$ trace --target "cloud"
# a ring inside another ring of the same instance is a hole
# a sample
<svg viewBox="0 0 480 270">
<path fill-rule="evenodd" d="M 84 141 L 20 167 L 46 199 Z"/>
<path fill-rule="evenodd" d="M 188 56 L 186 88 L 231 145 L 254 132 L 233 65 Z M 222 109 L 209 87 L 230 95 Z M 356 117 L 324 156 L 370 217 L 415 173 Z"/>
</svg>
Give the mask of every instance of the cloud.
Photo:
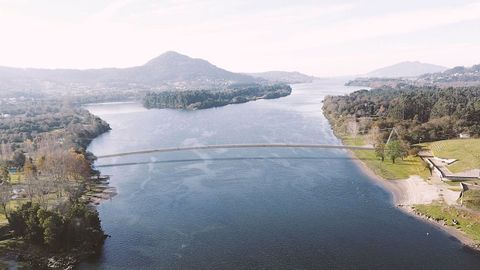
<svg viewBox="0 0 480 270">
<path fill-rule="evenodd" d="M 257 1 L 253 0 L 233 1 L 209 0 L 166 0 L 162 1 L 140 0 L 115 0 L 104 6 L 95 0 L 95 12 L 86 17 L 74 13 L 71 20 L 56 19 L 39 11 L 33 16 L 21 10 L 23 5 L 14 8 L 4 0 L 0 0 L 0 31 L 2 38 L 0 45 L 0 65 L 51 67 L 79 67 L 83 68 L 109 66 L 123 67 L 141 64 L 166 50 L 175 50 L 197 57 L 205 58 L 220 66 L 237 71 L 276 69 L 296 69 L 316 74 L 362 71 L 365 65 L 359 62 L 370 59 L 373 64 L 398 60 L 392 53 L 402 51 L 398 55 L 414 60 L 425 54 L 425 49 L 412 49 L 409 54 L 398 47 L 406 44 L 416 48 L 431 47 L 427 39 L 420 39 L 413 34 L 442 36 L 440 28 L 471 21 L 480 21 L 480 3 L 447 5 L 435 2 L 420 9 L 408 8 L 393 10 L 387 2 L 373 9 L 368 6 L 362 6 L 355 0 L 344 2 L 309 1 L 305 0 L 280 2 L 273 0 Z M 441 51 L 452 53 L 457 49 L 462 56 L 457 59 L 466 59 L 466 55 L 480 44 L 477 31 L 470 30 L 454 41 L 459 44 L 465 43 L 472 44 L 462 53 L 462 46 L 452 46 L 453 41 L 445 40 L 435 45 L 435 56 L 441 55 Z M 372 50 L 361 50 L 359 44 L 381 42 Z M 404 39 L 403 43 L 383 42 L 390 39 Z M 361 1 L 373 5 L 371 0 Z"/>
<path fill-rule="evenodd" d="M 89 23 L 109 21 L 112 17 L 122 9 L 135 2 L 135 0 L 115 0 L 99 11 L 88 17 L 85 22 Z"/>
</svg>

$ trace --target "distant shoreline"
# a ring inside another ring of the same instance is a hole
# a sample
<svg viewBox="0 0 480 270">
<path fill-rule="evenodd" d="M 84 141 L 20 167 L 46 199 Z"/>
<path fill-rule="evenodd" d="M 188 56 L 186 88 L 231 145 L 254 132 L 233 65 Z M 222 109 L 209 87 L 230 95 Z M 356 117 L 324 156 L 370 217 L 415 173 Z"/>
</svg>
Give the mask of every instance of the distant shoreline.
<svg viewBox="0 0 480 270">
<path fill-rule="evenodd" d="M 115 105 L 132 104 L 141 104 L 141 102 L 139 101 L 117 101 L 115 102 L 97 102 L 82 104 L 82 107 L 87 106 L 104 105 Z"/>
</svg>

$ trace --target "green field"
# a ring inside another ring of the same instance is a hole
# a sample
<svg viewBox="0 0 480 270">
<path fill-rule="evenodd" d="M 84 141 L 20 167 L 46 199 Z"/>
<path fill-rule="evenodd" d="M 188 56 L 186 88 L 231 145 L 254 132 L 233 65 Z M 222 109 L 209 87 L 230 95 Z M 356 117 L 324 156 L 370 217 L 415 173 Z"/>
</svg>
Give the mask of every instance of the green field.
<svg viewBox="0 0 480 270">
<path fill-rule="evenodd" d="M 476 241 L 480 241 L 480 218 L 476 215 L 464 210 L 458 209 L 453 207 L 440 204 L 431 204 L 429 205 L 414 205 L 415 212 L 416 212 L 433 219 L 437 221 L 444 221 L 446 225 L 450 226 L 455 227 L 459 229 L 465 233 L 471 238 Z M 454 219 L 459 223 L 456 224 L 452 223 Z"/>
<path fill-rule="evenodd" d="M 472 190 L 468 190 L 463 193 L 462 203 L 469 208 L 475 209 L 476 210 L 480 210 L 480 190 L 470 189 Z"/>
<path fill-rule="evenodd" d="M 16 184 L 20 184 L 23 180 L 23 173 L 18 173 L 19 172 L 15 173 L 11 173 L 10 176 L 10 183 L 14 185 Z"/>
<path fill-rule="evenodd" d="M 427 145 L 432 151 L 435 156 L 442 158 L 456 159 L 459 160 L 448 167 L 452 172 L 456 173 L 468 170 L 480 168 L 480 139 L 456 139 L 454 140 L 449 140 L 439 141 L 427 144 Z"/>
<path fill-rule="evenodd" d="M 410 156 L 404 159 L 397 159 L 395 165 L 391 161 L 387 159 L 383 162 L 376 156 L 374 151 L 358 150 L 353 150 L 356 157 L 361 160 L 376 174 L 384 178 L 389 180 L 402 179 L 406 179 L 413 175 L 417 175 L 426 180 L 430 175 L 430 172 L 427 168 L 422 160 L 418 157 Z M 365 144 L 363 137 L 359 136 L 354 138 L 348 137 L 343 137 L 342 140 L 345 145 L 361 146 Z"/>
</svg>

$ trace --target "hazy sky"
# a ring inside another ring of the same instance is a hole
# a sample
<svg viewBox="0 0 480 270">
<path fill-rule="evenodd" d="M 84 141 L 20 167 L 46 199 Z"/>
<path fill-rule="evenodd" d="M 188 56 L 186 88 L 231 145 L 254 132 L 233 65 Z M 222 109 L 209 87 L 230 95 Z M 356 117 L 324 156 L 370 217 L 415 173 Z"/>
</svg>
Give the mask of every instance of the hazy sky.
<svg viewBox="0 0 480 270">
<path fill-rule="evenodd" d="M 0 0 L 0 65 L 22 67 L 73 68 L 122 67 L 140 65 L 168 50 L 173 50 L 194 57 L 203 58 L 218 66 L 234 71 L 296 70 L 320 76 L 325 76 L 363 73 L 379 67 L 407 60 L 415 60 L 448 66 L 480 64 L 480 1 L 452 0 L 353 0 L 349 1 L 307 0 L 286 1 L 278 0 L 244 0 L 238 1 L 216 0 L 45 0 Z"/>
</svg>

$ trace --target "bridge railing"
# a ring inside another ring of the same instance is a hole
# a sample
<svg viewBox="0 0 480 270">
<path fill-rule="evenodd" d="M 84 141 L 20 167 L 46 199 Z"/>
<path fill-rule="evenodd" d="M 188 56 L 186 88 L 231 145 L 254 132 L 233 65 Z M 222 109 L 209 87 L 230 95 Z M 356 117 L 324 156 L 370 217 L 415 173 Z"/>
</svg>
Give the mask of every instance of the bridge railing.
<svg viewBox="0 0 480 270">
<path fill-rule="evenodd" d="M 340 145 L 318 144 L 287 144 L 280 143 L 276 144 L 234 144 L 212 145 L 195 146 L 177 147 L 163 148 L 144 150 L 109 154 L 96 156 L 99 159 L 126 156 L 145 154 L 154 153 L 169 152 L 186 151 L 201 150 L 214 149 L 253 148 L 312 148 L 335 149 L 340 149 L 363 150 L 374 150 L 374 148 L 370 146 L 352 146 Z"/>
</svg>

